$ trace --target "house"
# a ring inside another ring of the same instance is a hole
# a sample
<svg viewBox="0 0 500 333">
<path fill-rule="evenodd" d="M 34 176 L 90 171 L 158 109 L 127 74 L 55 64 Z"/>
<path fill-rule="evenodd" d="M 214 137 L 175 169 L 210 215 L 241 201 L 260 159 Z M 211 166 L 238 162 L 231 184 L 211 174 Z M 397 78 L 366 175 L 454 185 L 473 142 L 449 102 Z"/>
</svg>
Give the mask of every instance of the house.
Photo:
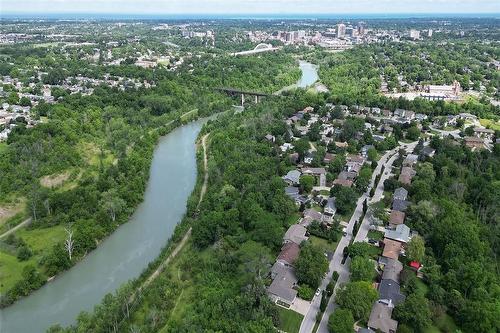
<svg viewBox="0 0 500 333">
<path fill-rule="evenodd" d="M 301 175 L 300 171 L 296 170 L 291 170 L 284 176 L 281 178 L 289 185 L 296 185 L 300 184 L 300 177 Z"/>
<path fill-rule="evenodd" d="M 404 223 L 405 215 L 405 213 L 396 210 L 392 210 L 390 215 L 389 224 L 393 226 L 400 225 Z"/>
<path fill-rule="evenodd" d="M 402 303 L 405 299 L 405 295 L 401 294 L 400 287 L 399 283 L 392 279 L 382 279 L 379 285 L 379 299 L 384 300 L 391 303 L 395 305 Z"/>
<path fill-rule="evenodd" d="M 404 224 L 400 224 L 399 226 L 398 224 L 394 230 L 388 229 L 386 229 L 385 234 L 385 238 L 397 241 L 404 243 L 408 242 L 410 238 L 410 228 Z"/>
<path fill-rule="evenodd" d="M 404 160 L 403 162 L 403 166 L 408 167 L 413 167 L 418 161 L 418 155 L 412 154 L 408 154 Z"/>
<path fill-rule="evenodd" d="M 401 171 L 398 181 L 406 185 L 410 185 L 411 183 L 412 178 L 415 176 L 416 172 L 410 167 L 404 166 Z"/>
<path fill-rule="evenodd" d="M 314 157 L 313 152 L 312 154 L 309 150 L 308 153 L 307 151 L 304 157 L 304 163 L 307 164 L 311 164 L 313 161 Z"/>
<path fill-rule="evenodd" d="M 302 225 L 306 227 L 308 226 L 314 221 L 322 222 L 323 220 L 323 214 L 313 209 L 306 209 L 303 214 L 303 218 L 300 223 Z"/>
<path fill-rule="evenodd" d="M 265 139 L 269 141 L 274 143 L 276 139 L 274 138 L 276 137 L 270 134 L 267 134 L 265 137 Z"/>
<path fill-rule="evenodd" d="M 474 135 L 479 138 L 483 138 L 485 139 L 492 140 L 495 134 L 495 131 L 490 129 L 476 127 L 475 129 L 474 127 Z"/>
<path fill-rule="evenodd" d="M 274 278 L 271 284 L 267 289 L 268 294 L 272 301 L 282 306 L 289 307 L 293 304 L 296 298 L 297 292 L 294 288 L 297 286 L 298 280 L 292 267 L 281 265 L 276 263 L 273 267 L 271 274 Z"/>
<path fill-rule="evenodd" d="M 401 118 L 405 116 L 406 110 L 402 109 L 399 109 L 399 108 L 394 111 L 394 117 Z"/>
<path fill-rule="evenodd" d="M 405 188 L 401 187 L 398 187 L 394 192 L 393 196 L 393 200 L 406 200 L 407 196 L 408 196 L 408 192 Z"/>
<path fill-rule="evenodd" d="M 422 155 L 429 158 L 433 157 L 435 154 L 435 149 L 432 148 L 428 146 L 427 146 L 423 148 L 421 152 Z"/>
<path fill-rule="evenodd" d="M 277 263 L 287 266 L 293 266 L 294 263 L 297 259 L 299 255 L 300 251 L 300 246 L 297 244 L 293 242 L 288 242 L 290 243 L 286 243 L 282 246 L 280 254 L 279 254 L 277 259 Z"/>
<path fill-rule="evenodd" d="M 333 185 L 338 185 L 346 187 L 352 187 L 353 181 L 351 180 L 345 180 L 337 178 L 333 181 Z"/>
<path fill-rule="evenodd" d="M 402 245 L 400 242 L 385 238 L 384 237 L 383 244 L 384 242 L 384 247 L 383 251 L 382 256 L 393 259 L 398 260 L 402 247 Z"/>
<path fill-rule="evenodd" d="M 323 161 L 325 164 L 329 164 L 330 162 L 334 160 L 335 156 L 334 154 L 330 153 L 326 153 L 324 158 Z"/>
<path fill-rule="evenodd" d="M 409 121 L 413 120 L 415 117 L 415 113 L 416 112 L 412 111 L 407 110 L 405 113 L 404 118 Z"/>
<path fill-rule="evenodd" d="M 294 242 L 295 243 L 299 245 L 304 241 L 308 239 L 306 235 L 307 229 L 303 226 L 299 224 L 292 224 L 286 232 L 283 239 L 284 243 Z"/>
<path fill-rule="evenodd" d="M 396 199 L 397 200 L 393 200 L 392 209 L 398 211 L 404 212 L 410 204 L 410 202 L 409 201 Z"/>
<path fill-rule="evenodd" d="M 369 150 L 373 148 L 376 148 L 372 145 L 366 145 L 362 147 L 361 151 L 361 155 L 365 158 L 366 158 Z"/>
<path fill-rule="evenodd" d="M 289 154 L 289 159 L 292 164 L 297 164 L 299 161 L 299 154 L 297 153 L 291 153 L 293 154 Z"/>
<path fill-rule="evenodd" d="M 335 142 L 335 146 L 338 148 L 346 148 L 348 147 L 348 143 L 346 142 Z"/>
<path fill-rule="evenodd" d="M 337 208 L 336 210 L 335 198 L 331 197 L 329 197 L 324 208 L 325 215 L 326 214 L 327 214 L 331 216 L 334 216 L 336 213 Z"/>
<path fill-rule="evenodd" d="M 369 317 L 368 324 L 369 328 L 375 331 L 379 331 L 385 333 L 396 333 L 398 325 L 397 321 L 392 319 L 393 304 L 386 304 L 383 302 L 376 302 L 373 307 Z"/>
<path fill-rule="evenodd" d="M 280 146 L 281 151 L 284 152 L 285 152 L 294 148 L 294 146 L 292 144 L 288 143 L 284 143 L 284 144 Z"/>
<path fill-rule="evenodd" d="M 481 149 L 485 148 L 484 141 L 482 138 L 474 137 L 465 137 L 464 142 L 465 140 L 465 145 L 469 148 L 474 150 L 475 149 Z"/>
<path fill-rule="evenodd" d="M 354 181 L 357 176 L 357 172 L 351 171 L 341 171 L 337 177 L 337 179 L 344 180 L 349 180 Z"/>
<path fill-rule="evenodd" d="M 390 279 L 395 281 L 399 281 L 399 277 L 400 273 L 403 269 L 403 267 L 402 263 L 397 260 L 389 258 L 388 258 L 386 263 L 384 266 L 384 270 L 382 275 L 382 279 Z"/>
<path fill-rule="evenodd" d="M 302 173 L 305 174 L 317 176 L 324 175 L 327 173 L 325 168 L 320 168 L 304 167 L 306 168 L 302 168 Z"/>
<path fill-rule="evenodd" d="M 285 194 L 288 196 L 298 204 L 300 204 L 299 197 L 300 197 L 299 190 L 297 187 L 289 186 L 287 187 L 285 187 Z"/>
</svg>

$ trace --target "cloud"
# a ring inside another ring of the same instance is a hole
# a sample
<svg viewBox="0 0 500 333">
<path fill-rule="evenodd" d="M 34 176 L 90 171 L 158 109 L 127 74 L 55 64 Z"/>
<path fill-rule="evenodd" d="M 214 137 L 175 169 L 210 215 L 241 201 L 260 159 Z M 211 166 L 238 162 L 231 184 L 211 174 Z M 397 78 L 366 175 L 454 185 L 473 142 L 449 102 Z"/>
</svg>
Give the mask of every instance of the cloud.
<svg viewBox="0 0 500 333">
<path fill-rule="evenodd" d="M 145 14 L 196 14 L 273 13 L 281 14 L 331 13 L 335 14 L 350 13 L 500 13 L 500 0 L 463 0 L 459 1 L 445 0 L 296 0 L 161 0 L 0 0 L 0 12 L 5 13 L 118 13 Z"/>
</svg>

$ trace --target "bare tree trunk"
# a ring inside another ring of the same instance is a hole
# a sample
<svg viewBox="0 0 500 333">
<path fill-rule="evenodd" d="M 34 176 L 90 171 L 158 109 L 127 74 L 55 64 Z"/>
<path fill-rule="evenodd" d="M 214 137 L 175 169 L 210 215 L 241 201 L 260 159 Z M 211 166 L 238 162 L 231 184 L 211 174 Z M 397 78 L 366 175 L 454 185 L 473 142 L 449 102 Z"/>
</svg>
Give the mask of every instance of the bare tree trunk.
<svg viewBox="0 0 500 333">
<path fill-rule="evenodd" d="M 72 239 L 73 233 L 74 232 L 70 229 L 66 228 L 65 229 L 68 235 L 68 237 L 65 242 L 65 247 L 68 253 L 68 255 L 71 262 L 72 259 L 72 255 L 74 244 L 73 237 Z"/>
</svg>

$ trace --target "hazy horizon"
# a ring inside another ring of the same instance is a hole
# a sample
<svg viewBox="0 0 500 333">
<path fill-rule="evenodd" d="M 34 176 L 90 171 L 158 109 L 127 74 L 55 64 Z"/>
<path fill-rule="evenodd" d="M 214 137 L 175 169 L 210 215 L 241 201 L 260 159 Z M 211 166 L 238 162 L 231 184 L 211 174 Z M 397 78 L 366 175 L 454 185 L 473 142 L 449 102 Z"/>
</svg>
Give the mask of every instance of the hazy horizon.
<svg viewBox="0 0 500 333">
<path fill-rule="evenodd" d="M 23 16 L 40 17 L 64 15 L 71 16 L 85 15 L 104 16 L 114 15 L 135 16 L 182 16 L 186 17 L 215 16 L 299 16 L 313 17 L 336 16 L 387 16 L 400 15 L 437 16 L 441 15 L 466 16 L 476 15 L 496 16 L 500 11 L 500 2 L 493 0 L 484 0 L 479 4 L 474 0 L 453 1 L 449 0 L 380 0 L 376 1 L 364 0 L 353 1 L 345 0 L 232 0 L 96 0 L 3 0 L 0 11 L 0 16 L 4 17 L 13 16 Z"/>
</svg>

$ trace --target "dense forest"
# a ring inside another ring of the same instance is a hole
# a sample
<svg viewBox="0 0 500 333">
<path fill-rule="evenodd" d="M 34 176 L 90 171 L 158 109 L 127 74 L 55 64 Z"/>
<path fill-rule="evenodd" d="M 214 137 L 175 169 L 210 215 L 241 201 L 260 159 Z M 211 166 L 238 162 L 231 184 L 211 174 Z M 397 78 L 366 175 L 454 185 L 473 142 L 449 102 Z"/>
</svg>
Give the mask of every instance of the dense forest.
<svg viewBox="0 0 500 333">
<path fill-rule="evenodd" d="M 424 261 L 424 278 L 429 287 L 426 296 L 429 300 L 424 302 L 429 308 L 422 307 L 422 302 L 407 302 L 395 312 L 403 323 L 419 332 L 428 319 L 416 325 L 414 318 L 422 318 L 429 311 L 435 315 L 445 312 L 451 314 L 464 332 L 498 332 L 500 328 L 500 309 L 499 305 L 500 293 L 499 245 L 500 233 L 499 225 L 500 179 L 500 152 L 497 144 L 493 153 L 485 151 L 473 152 L 449 139 L 432 138 L 430 145 L 436 149 L 436 155 L 419 166 L 416 179 L 409 189 L 412 203 L 408 215 L 407 224 L 425 238 L 426 246 L 426 253 Z M 405 274 L 403 284 L 410 297 L 415 291 L 415 274 Z"/>
<path fill-rule="evenodd" d="M 128 219 L 142 199 L 148 175 L 153 150 L 160 136 L 190 118 L 227 110 L 233 103 L 230 98 L 214 90 L 222 81 L 214 79 L 226 66 L 226 59 L 199 58 L 176 74 L 165 71 L 153 89 L 132 89 L 124 91 L 103 86 L 97 87 L 91 96 L 71 95 L 62 90 L 58 104 L 40 104 L 32 111 L 46 121 L 33 128 L 27 128 L 21 123 L 9 136 L 7 147 L 0 152 L 0 193 L 3 200 L 26 200 L 26 215 L 32 218 L 31 230 L 49 228 L 60 233 L 58 243 L 44 245 L 43 249 L 35 251 L 23 238 L 12 235 L 2 242 L 2 253 L 11 265 L 9 270 L 17 274 L 1 284 L 7 291 L 2 298 L 2 304 L 6 305 L 38 288 L 50 277 L 70 267 L 94 248 L 96 244 Z M 291 56 L 270 54 L 260 58 L 234 58 L 230 60 L 233 70 L 224 71 L 224 84 L 245 89 L 260 89 L 271 92 L 296 81 L 300 73 Z M 65 229 L 72 233 L 75 246 L 71 251 L 65 248 Z M 83 70 L 77 63 L 72 63 L 75 72 Z M 64 179 L 64 186 L 58 186 L 54 179 Z M 191 67 L 196 68 L 196 76 L 191 73 Z M 38 61 L 45 62 L 42 56 Z"/>
</svg>

